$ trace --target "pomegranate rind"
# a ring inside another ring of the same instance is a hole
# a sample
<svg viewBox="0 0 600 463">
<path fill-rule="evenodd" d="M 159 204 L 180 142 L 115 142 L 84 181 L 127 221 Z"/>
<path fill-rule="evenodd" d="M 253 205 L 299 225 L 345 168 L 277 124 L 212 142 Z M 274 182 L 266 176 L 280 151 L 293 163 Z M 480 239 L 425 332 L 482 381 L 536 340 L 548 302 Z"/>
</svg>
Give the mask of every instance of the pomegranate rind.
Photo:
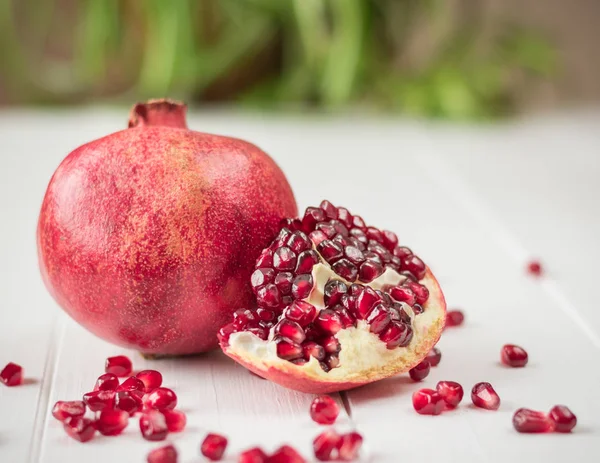
<svg viewBox="0 0 600 463">
<path fill-rule="evenodd" d="M 413 339 L 407 347 L 386 350 L 385 345 L 375 335 L 371 335 L 376 351 L 382 353 L 389 361 L 364 368 L 352 369 L 357 363 L 353 356 L 360 354 L 364 346 L 354 346 L 345 344 L 343 334 L 347 329 L 338 333 L 342 347 L 340 354 L 340 366 L 326 373 L 319 368 L 309 368 L 313 360 L 304 365 L 297 365 L 274 356 L 263 356 L 254 349 L 245 349 L 243 345 L 232 343 L 222 346 L 224 353 L 254 373 L 287 388 L 303 392 L 317 394 L 329 393 L 351 389 L 395 375 L 409 370 L 421 362 L 438 341 L 444 328 L 446 309 L 446 303 L 443 293 L 437 280 L 428 267 L 425 276 L 420 282 L 428 288 L 430 296 L 424 307 L 425 311 L 419 317 L 429 314 L 430 322 L 422 326 L 417 326 Z M 242 334 L 256 338 L 256 343 L 267 344 L 249 332 Z"/>
</svg>

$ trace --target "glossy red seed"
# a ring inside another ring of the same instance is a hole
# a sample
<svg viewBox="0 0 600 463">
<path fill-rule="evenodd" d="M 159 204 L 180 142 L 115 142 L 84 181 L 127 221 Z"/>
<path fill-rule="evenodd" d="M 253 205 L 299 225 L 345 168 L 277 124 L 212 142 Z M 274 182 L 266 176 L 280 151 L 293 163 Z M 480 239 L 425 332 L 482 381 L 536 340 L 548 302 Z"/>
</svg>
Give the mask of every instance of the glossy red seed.
<svg viewBox="0 0 600 463">
<path fill-rule="evenodd" d="M 325 333 L 330 334 L 335 334 L 340 331 L 342 326 L 340 318 L 338 313 L 330 309 L 325 309 L 320 311 L 315 320 L 315 325 L 321 330 Z"/>
<path fill-rule="evenodd" d="M 268 457 L 265 453 L 261 448 L 256 447 L 247 450 L 241 453 L 238 458 L 238 463 L 268 463 Z"/>
<path fill-rule="evenodd" d="M 306 338 L 305 333 L 301 326 L 297 322 L 289 320 L 284 318 L 277 323 L 274 328 L 274 333 L 283 337 L 285 337 L 298 344 L 302 343 Z"/>
<path fill-rule="evenodd" d="M 363 442 L 362 436 L 357 432 L 351 432 L 341 436 L 341 438 L 338 444 L 338 455 L 339 460 L 344 461 L 352 461 L 357 459 Z"/>
<path fill-rule="evenodd" d="M 292 285 L 292 281 L 295 276 L 290 272 L 279 272 L 275 278 L 274 283 L 279 290 L 281 294 L 286 295 L 290 294 Z"/>
<path fill-rule="evenodd" d="M 128 357 L 123 355 L 118 356 L 110 357 L 106 359 L 105 366 L 105 372 L 114 374 L 118 377 L 122 377 L 129 376 L 132 371 L 132 362 Z"/>
<path fill-rule="evenodd" d="M 115 436 L 121 434 L 122 432 L 127 426 L 129 418 L 129 414 L 123 410 L 109 409 L 103 409 L 95 423 L 97 430 L 102 434 L 106 436 Z"/>
<path fill-rule="evenodd" d="M 169 432 L 181 432 L 185 427 L 187 422 L 187 418 L 184 412 L 177 410 L 165 410 L 162 412 L 165 418 L 166 424 Z"/>
<path fill-rule="evenodd" d="M 324 361 L 326 354 L 324 348 L 320 345 L 313 341 L 307 341 L 302 344 L 303 352 L 304 356 L 302 357 L 306 360 L 310 360 L 310 357 L 314 357 L 319 361 Z"/>
<path fill-rule="evenodd" d="M 528 273 L 534 276 L 538 277 L 542 275 L 543 271 L 542 264 L 538 261 L 534 260 L 529 262 L 528 261 L 527 268 Z"/>
<path fill-rule="evenodd" d="M 168 445 L 153 450 L 148 454 L 147 459 L 147 463 L 177 463 L 178 454 L 177 451 L 173 445 Z"/>
<path fill-rule="evenodd" d="M 245 330 L 251 327 L 257 327 L 259 322 L 255 312 L 251 310 L 247 309 L 239 309 L 234 312 L 233 317 L 234 319 L 233 324 L 237 330 Z"/>
<path fill-rule="evenodd" d="M 330 240 L 326 240 L 321 242 L 317 245 L 317 250 L 323 258 L 329 262 L 334 262 L 343 256 L 343 248 L 336 243 Z"/>
<path fill-rule="evenodd" d="M 315 398 L 312 402 L 310 408 L 310 415 L 313 420 L 314 421 L 320 424 L 329 425 L 333 424 L 336 420 L 339 414 L 339 407 L 335 400 L 329 396 L 325 395 Z"/>
<path fill-rule="evenodd" d="M 377 303 L 370 312 L 366 319 L 367 322 L 370 326 L 370 332 L 377 334 L 383 332 L 389 325 L 391 321 L 391 317 L 390 313 L 382 303 Z"/>
<path fill-rule="evenodd" d="M 316 230 L 312 232 L 309 235 L 310 240 L 313 242 L 315 246 L 319 246 L 318 245 L 326 240 L 328 240 L 328 236 L 321 230 Z"/>
<path fill-rule="evenodd" d="M 430 369 L 430 365 L 426 358 L 423 361 L 411 369 L 409 370 L 409 374 L 410 378 L 414 381 L 421 381 L 429 375 Z"/>
<path fill-rule="evenodd" d="M 299 300 L 296 300 L 289 306 L 284 310 L 283 314 L 286 319 L 293 321 L 297 323 L 302 327 L 306 326 L 313 322 L 316 317 L 317 313 L 317 309 L 312 305 L 307 302 Z"/>
<path fill-rule="evenodd" d="M 148 393 L 161 386 L 163 379 L 162 374 L 155 370 L 144 370 L 139 372 L 136 376 L 144 385 L 144 392 Z"/>
<path fill-rule="evenodd" d="M 413 255 L 412 251 L 410 248 L 402 246 L 397 246 L 393 251 L 394 256 L 399 258 L 403 260 Z"/>
<path fill-rule="evenodd" d="M 571 431 L 575 427 L 577 423 L 577 418 L 569 408 L 563 405 L 556 405 L 550 410 L 549 414 L 549 418 L 553 421 L 555 429 L 558 432 L 566 433 Z"/>
<path fill-rule="evenodd" d="M 428 360 L 431 367 L 435 367 L 436 366 L 440 363 L 442 355 L 441 351 L 437 347 L 433 347 L 426 357 L 427 361 Z"/>
<path fill-rule="evenodd" d="M 251 285 L 255 293 L 258 289 L 258 288 L 274 281 L 275 277 L 275 271 L 271 268 L 258 268 L 252 273 L 251 278 Z"/>
<path fill-rule="evenodd" d="M 285 245 L 285 244 L 291 236 L 293 232 L 289 229 L 284 227 L 280 231 L 275 240 L 271 243 L 270 248 L 274 250 L 274 251 L 279 248 Z"/>
<path fill-rule="evenodd" d="M 347 309 L 340 305 L 336 305 L 333 309 L 339 316 L 342 326 L 342 330 L 351 326 L 356 326 L 355 320 L 352 316 Z"/>
<path fill-rule="evenodd" d="M 423 305 L 428 300 L 429 296 L 429 290 L 425 286 L 413 281 L 407 281 L 403 284 L 407 287 L 414 293 L 417 304 Z"/>
<path fill-rule="evenodd" d="M 338 452 L 338 447 L 341 437 L 333 429 L 329 429 L 318 435 L 313 441 L 313 449 L 315 457 L 320 461 L 328 461 L 337 460 Z"/>
<path fill-rule="evenodd" d="M 376 262 L 370 261 L 366 261 L 360 265 L 359 272 L 359 280 L 363 282 L 368 283 L 374 280 L 383 274 L 384 270 L 383 266 Z"/>
<path fill-rule="evenodd" d="M 387 230 L 383 230 L 382 232 L 383 238 L 382 244 L 391 252 L 393 252 L 396 247 L 398 243 L 398 238 L 396 234 L 392 232 Z"/>
<path fill-rule="evenodd" d="M 383 235 L 381 231 L 374 227 L 368 227 L 366 231 L 367 236 L 370 240 L 374 240 L 380 243 L 383 242 Z"/>
<path fill-rule="evenodd" d="M 527 364 L 528 360 L 528 355 L 526 351 L 522 348 L 515 345 L 508 344 L 504 345 L 501 351 L 501 359 L 502 363 L 508 366 L 513 367 L 523 367 Z"/>
<path fill-rule="evenodd" d="M 116 390 L 119 386 L 119 381 L 116 375 L 110 373 L 106 373 L 98 377 L 95 385 L 93 390 L 96 391 Z"/>
<path fill-rule="evenodd" d="M 344 254 L 349 261 L 356 265 L 359 265 L 364 262 L 366 258 L 364 254 L 358 247 L 354 246 L 346 246 L 344 249 Z"/>
<path fill-rule="evenodd" d="M 350 282 L 354 282 L 358 275 L 358 268 L 351 262 L 347 259 L 344 258 L 340 259 L 332 265 L 332 270 L 346 280 Z"/>
<path fill-rule="evenodd" d="M 337 219 L 338 215 L 338 211 L 336 207 L 330 202 L 327 200 L 323 200 L 320 205 L 320 208 L 324 211 L 326 216 L 331 219 Z"/>
<path fill-rule="evenodd" d="M 303 350 L 301 346 L 294 342 L 285 338 L 275 338 L 277 354 L 282 359 L 287 360 L 300 359 L 303 355 Z"/>
<path fill-rule="evenodd" d="M 145 386 L 143 382 L 139 378 L 132 376 L 125 380 L 117 389 L 117 391 L 133 391 L 135 390 L 143 392 L 145 390 Z"/>
<path fill-rule="evenodd" d="M 69 418 L 82 416 L 85 414 L 86 408 L 84 401 L 57 401 L 53 407 L 52 412 L 52 416 L 56 419 L 62 422 Z"/>
<path fill-rule="evenodd" d="M 436 387 L 436 390 L 442 397 L 444 401 L 449 408 L 455 408 L 462 400 L 464 395 L 464 391 L 462 387 L 459 383 L 452 381 L 439 381 Z"/>
<path fill-rule="evenodd" d="M 333 336 L 329 336 L 327 337 L 326 337 L 321 340 L 321 344 L 323 347 L 326 353 L 331 354 L 336 354 L 340 352 L 341 350 L 341 345 L 338 339 Z"/>
<path fill-rule="evenodd" d="M 356 302 L 356 312 L 355 314 L 357 319 L 366 319 L 368 315 L 376 303 L 380 301 L 380 297 L 377 295 L 373 289 L 369 287 L 365 287 L 362 291 L 358 296 Z"/>
<path fill-rule="evenodd" d="M 426 271 L 426 267 L 424 263 L 420 258 L 415 255 L 412 255 L 402 260 L 402 269 L 410 271 L 419 280 L 423 279 L 425 275 Z"/>
<path fill-rule="evenodd" d="M 324 301 L 326 306 L 330 307 L 340 303 L 343 295 L 345 295 L 348 291 L 348 286 L 340 280 L 334 279 L 330 280 L 325 284 L 323 292 L 324 296 Z"/>
<path fill-rule="evenodd" d="M 295 271 L 296 275 L 311 273 L 312 269 L 319 261 L 319 257 L 316 251 L 312 250 L 308 250 L 299 254 Z"/>
<path fill-rule="evenodd" d="M 294 270 L 296 266 L 297 261 L 297 257 L 295 253 L 287 246 L 282 247 L 277 249 L 274 254 L 273 263 L 274 268 L 279 271 Z"/>
<path fill-rule="evenodd" d="M 170 410 L 174 408 L 177 404 L 177 396 L 171 389 L 163 387 L 159 387 L 154 390 L 150 393 L 144 396 L 144 405 L 148 408 L 159 410 Z"/>
<path fill-rule="evenodd" d="M 228 345 L 229 338 L 231 334 L 237 331 L 237 330 L 233 324 L 234 323 L 230 323 L 220 328 L 217 334 L 217 338 L 219 342 L 223 345 Z"/>
<path fill-rule="evenodd" d="M 324 233 L 327 237 L 330 241 L 331 240 L 335 237 L 338 232 L 332 223 L 329 223 L 323 222 L 316 225 L 316 231 L 320 231 Z"/>
<path fill-rule="evenodd" d="M 257 304 L 262 307 L 267 308 L 278 308 L 281 304 L 281 295 L 277 287 L 273 284 L 268 284 L 260 288 L 259 288 L 256 294 L 257 300 Z"/>
<path fill-rule="evenodd" d="M 207 458 L 212 461 L 217 461 L 221 459 L 226 449 L 228 441 L 225 437 L 217 434 L 209 433 L 205 438 L 201 445 L 201 453 Z"/>
<path fill-rule="evenodd" d="M 390 294 L 395 300 L 400 302 L 404 302 L 411 306 L 416 303 L 416 296 L 410 288 L 402 286 L 397 286 L 390 289 Z"/>
<path fill-rule="evenodd" d="M 160 441 L 165 439 L 168 434 L 168 429 L 165 417 L 159 410 L 150 410 L 142 414 L 139 421 L 140 430 L 143 438 L 150 441 Z"/>
<path fill-rule="evenodd" d="M 462 311 L 458 310 L 451 310 L 447 312 L 446 317 L 446 321 L 445 326 L 448 327 L 453 327 L 462 325 L 464 321 L 464 315 Z"/>
<path fill-rule="evenodd" d="M 379 336 L 382 341 L 386 343 L 387 349 L 393 349 L 400 346 L 405 346 L 409 344 L 413 336 L 412 329 L 404 323 L 397 321 L 392 321 L 386 330 L 382 332 Z"/>
<path fill-rule="evenodd" d="M 270 310 L 261 308 L 256 309 L 256 313 L 261 321 L 270 321 L 274 320 L 276 316 L 274 312 Z"/>
<path fill-rule="evenodd" d="M 489 410 L 497 410 L 500 406 L 500 399 L 498 395 L 495 391 L 490 383 L 486 382 L 482 382 L 474 385 L 472 389 L 471 396 L 472 401 L 475 406 Z"/>
<path fill-rule="evenodd" d="M 115 397 L 114 405 L 115 409 L 121 410 L 126 412 L 131 416 L 143 409 L 143 403 L 142 399 L 143 395 L 142 391 L 134 390 L 132 391 L 117 391 Z"/>
<path fill-rule="evenodd" d="M 541 433 L 552 432 L 554 429 L 554 423 L 545 413 L 524 408 L 520 408 L 514 413 L 512 421 L 514 428 L 521 433 Z"/>
<path fill-rule="evenodd" d="M 421 389 L 413 393 L 412 400 L 413 406 L 417 413 L 425 415 L 439 415 L 443 410 L 445 402 L 442 397 L 438 392 L 431 389 Z"/>
<path fill-rule="evenodd" d="M 273 257 L 274 253 L 272 249 L 266 248 L 261 253 L 256 262 L 255 267 L 258 268 L 271 268 L 273 265 Z"/>
<path fill-rule="evenodd" d="M 309 240 L 306 234 L 301 231 L 297 231 L 288 239 L 287 246 L 296 254 L 302 252 L 311 248 L 312 244 Z"/>
<path fill-rule="evenodd" d="M 4 367 L 0 373 L 0 382 L 7 386 L 11 387 L 21 385 L 23 382 L 23 370 L 21 366 L 12 362 L 10 362 Z"/>
<path fill-rule="evenodd" d="M 94 412 L 99 411 L 105 408 L 113 408 L 116 392 L 107 390 L 105 391 L 101 390 L 87 393 L 83 395 L 83 400 L 89 409 Z"/>
<path fill-rule="evenodd" d="M 306 463 L 306 461 L 295 449 L 288 445 L 284 445 L 276 450 L 268 459 L 268 463 Z"/>
<path fill-rule="evenodd" d="M 326 217 L 324 212 L 321 208 L 308 207 L 305 212 L 302 222 L 303 228 L 305 232 L 310 232 L 314 230 L 317 223 L 324 221 Z"/>
<path fill-rule="evenodd" d="M 86 442 L 90 440 L 94 437 L 96 430 L 94 423 L 90 420 L 82 417 L 75 417 L 71 418 L 67 418 L 64 423 L 63 427 L 66 433 L 72 438 L 80 442 Z"/>
<path fill-rule="evenodd" d="M 312 275 L 308 274 L 303 274 L 295 277 L 293 281 L 292 288 L 292 296 L 297 299 L 304 299 L 308 297 L 313 288 L 313 280 Z"/>
</svg>

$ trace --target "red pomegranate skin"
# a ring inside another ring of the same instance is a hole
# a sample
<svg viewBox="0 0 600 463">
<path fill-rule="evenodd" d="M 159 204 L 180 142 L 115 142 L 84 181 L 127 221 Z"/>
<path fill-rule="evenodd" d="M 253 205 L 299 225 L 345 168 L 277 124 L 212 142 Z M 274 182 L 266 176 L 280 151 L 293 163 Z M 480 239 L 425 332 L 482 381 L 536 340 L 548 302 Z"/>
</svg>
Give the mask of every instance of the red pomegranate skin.
<svg viewBox="0 0 600 463">
<path fill-rule="evenodd" d="M 59 305 L 81 325 L 105 340 L 149 354 L 178 355 L 207 351 L 217 346 L 216 331 L 228 321 L 233 310 L 253 304 L 250 278 L 257 255 L 275 236 L 280 218 L 297 216 L 297 208 L 292 191 L 283 173 L 270 157 L 254 145 L 241 140 L 187 130 L 185 123 L 185 106 L 164 99 L 134 106 L 129 128 L 81 146 L 69 154 L 53 175 L 42 204 L 37 233 L 39 263 L 45 284 Z"/>
</svg>

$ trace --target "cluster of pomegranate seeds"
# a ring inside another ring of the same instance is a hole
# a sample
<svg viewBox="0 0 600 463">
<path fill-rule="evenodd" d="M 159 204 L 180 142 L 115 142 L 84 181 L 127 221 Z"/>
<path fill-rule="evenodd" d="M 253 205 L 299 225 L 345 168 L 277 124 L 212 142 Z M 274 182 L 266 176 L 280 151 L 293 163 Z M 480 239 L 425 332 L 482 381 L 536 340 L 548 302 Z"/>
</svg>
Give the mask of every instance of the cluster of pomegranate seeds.
<svg viewBox="0 0 600 463">
<path fill-rule="evenodd" d="M 445 326 L 448 327 L 453 327 L 462 325 L 464 321 L 464 315 L 462 311 L 458 310 L 451 310 L 446 313 L 446 321 Z"/>
<path fill-rule="evenodd" d="M 106 359 L 105 368 L 105 372 L 113 374 L 118 377 L 122 377 L 129 376 L 132 371 L 132 363 L 130 359 L 123 355 L 118 356 L 110 357 Z"/>
<path fill-rule="evenodd" d="M 339 414 L 339 407 L 335 400 L 326 395 L 315 398 L 312 402 L 310 408 L 310 417 L 317 423 L 327 425 L 333 424 L 336 420 Z"/>
<path fill-rule="evenodd" d="M 0 373 L 0 381 L 7 386 L 11 387 L 21 385 L 23 382 L 23 370 L 21 366 L 17 364 L 10 362 L 4 367 Z"/>
<path fill-rule="evenodd" d="M 527 263 L 527 272 L 532 275 L 537 277 L 542 275 L 543 271 L 542 266 L 540 262 L 536 260 L 534 260 Z"/>
<path fill-rule="evenodd" d="M 431 367 L 435 367 L 439 364 L 441 360 L 442 354 L 439 348 L 435 347 L 433 347 L 431 351 L 427 354 L 426 359 L 429 363 Z"/>
<path fill-rule="evenodd" d="M 205 438 L 201 445 L 201 453 L 208 459 L 212 461 L 216 461 L 221 460 L 227 446 L 228 441 L 226 437 L 216 434 L 209 433 Z"/>
<path fill-rule="evenodd" d="M 425 359 L 413 368 L 409 370 L 409 374 L 410 378 L 414 381 L 421 381 L 429 375 L 430 369 L 430 364 L 426 357 Z"/>
<path fill-rule="evenodd" d="M 557 405 L 552 408 L 548 414 L 540 411 L 536 411 L 524 408 L 518 409 L 513 416 L 513 426 L 518 432 L 525 433 L 538 433 L 557 432 L 568 433 L 574 428 L 577 422 L 577 418 L 568 407 L 561 405 Z"/>
<path fill-rule="evenodd" d="M 176 448 L 172 445 L 168 445 L 153 450 L 148 454 L 147 459 L 147 463 L 177 463 L 178 454 Z"/>
<path fill-rule="evenodd" d="M 502 346 L 501 355 L 501 359 L 502 363 L 508 366 L 513 367 L 523 367 L 527 364 L 528 360 L 528 355 L 526 351 L 522 348 L 518 346 L 510 344 Z"/>
<path fill-rule="evenodd" d="M 481 382 L 474 385 L 471 392 L 471 398 L 474 405 L 480 408 L 491 410 L 497 410 L 500 406 L 500 398 L 490 383 L 486 382 Z"/>
<path fill-rule="evenodd" d="M 352 432 L 340 435 L 331 429 L 322 433 L 315 438 L 313 442 L 313 449 L 316 458 L 321 461 L 350 461 L 355 460 L 358 456 L 363 440 L 362 436 L 356 432 Z"/>
</svg>

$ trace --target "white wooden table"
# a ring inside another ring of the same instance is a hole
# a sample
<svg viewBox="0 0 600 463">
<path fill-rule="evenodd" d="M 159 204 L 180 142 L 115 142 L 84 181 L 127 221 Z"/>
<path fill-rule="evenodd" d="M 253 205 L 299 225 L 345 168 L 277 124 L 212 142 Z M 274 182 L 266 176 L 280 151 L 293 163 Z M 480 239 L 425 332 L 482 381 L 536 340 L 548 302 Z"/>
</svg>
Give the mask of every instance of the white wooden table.
<svg viewBox="0 0 600 463">
<path fill-rule="evenodd" d="M 600 113 L 560 116 L 496 126 L 466 127 L 384 120 L 305 118 L 207 113 L 191 116 L 189 125 L 196 130 L 235 135 L 255 142 L 272 155 L 288 175 L 301 209 L 326 198 L 361 214 L 368 222 L 397 231 L 402 241 L 418 251 L 438 275 L 450 306 L 462 307 L 468 316 L 464 328 L 447 330 L 441 340 L 442 362 L 421 385 L 401 376 L 337 395 L 346 405 L 338 429 L 357 428 L 366 440 L 361 461 L 393 463 L 419 461 L 460 462 L 600 462 L 600 312 L 598 284 L 600 256 Z M 123 352 L 131 356 L 137 369 L 158 367 L 179 396 L 181 408 L 188 414 L 188 430 L 169 439 L 179 448 L 182 462 L 202 461 L 198 446 L 208 430 L 229 436 L 228 461 L 233 462 L 238 451 L 258 444 L 269 451 L 288 441 L 313 461 L 311 441 L 321 430 L 307 415 L 312 396 L 291 391 L 257 378 L 219 353 L 180 360 L 149 361 L 97 339 L 69 319 L 49 297 L 38 274 L 35 237 L 38 209 L 50 176 L 64 156 L 79 144 L 125 127 L 128 109 L 117 110 L 93 109 L 67 113 L 0 111 L 0 365 L 12 361 L 24 366 L 29 385 L 15 388 L 0 387 L 0 462 L 143 462 L 149 450 L 159 445 L 142 440 L 135 420 L 120 438 L 97 437 L 83 446 L 67 437 L 48 411 L 56 400 L 74 400 L 92 387 L 106 357 Z M 460 381 L 468 392 L 476 381 L 491 381 L 503 400 L 497 413 L 472 408 L 468 396 L 459 410 L 434 417 L 417 415 L 411 407 L 411 392 L 421 387 L 432 387 L 441 379 Z M 521 406 L 545 410 L 558 403 L 567 404 L 579 417 L 574 434 L 526 435 L 516 433 L 511 426 L 512 413 Z M 520 344 L 529 351 L 530 363 L 525 369 L 506 369 L 499 365 L 499 348 L 509 342 Z M 539 281 L 524 274 L 525 263 L 532 255 L 541 259 L 548 273 Z"/>
</svg>

